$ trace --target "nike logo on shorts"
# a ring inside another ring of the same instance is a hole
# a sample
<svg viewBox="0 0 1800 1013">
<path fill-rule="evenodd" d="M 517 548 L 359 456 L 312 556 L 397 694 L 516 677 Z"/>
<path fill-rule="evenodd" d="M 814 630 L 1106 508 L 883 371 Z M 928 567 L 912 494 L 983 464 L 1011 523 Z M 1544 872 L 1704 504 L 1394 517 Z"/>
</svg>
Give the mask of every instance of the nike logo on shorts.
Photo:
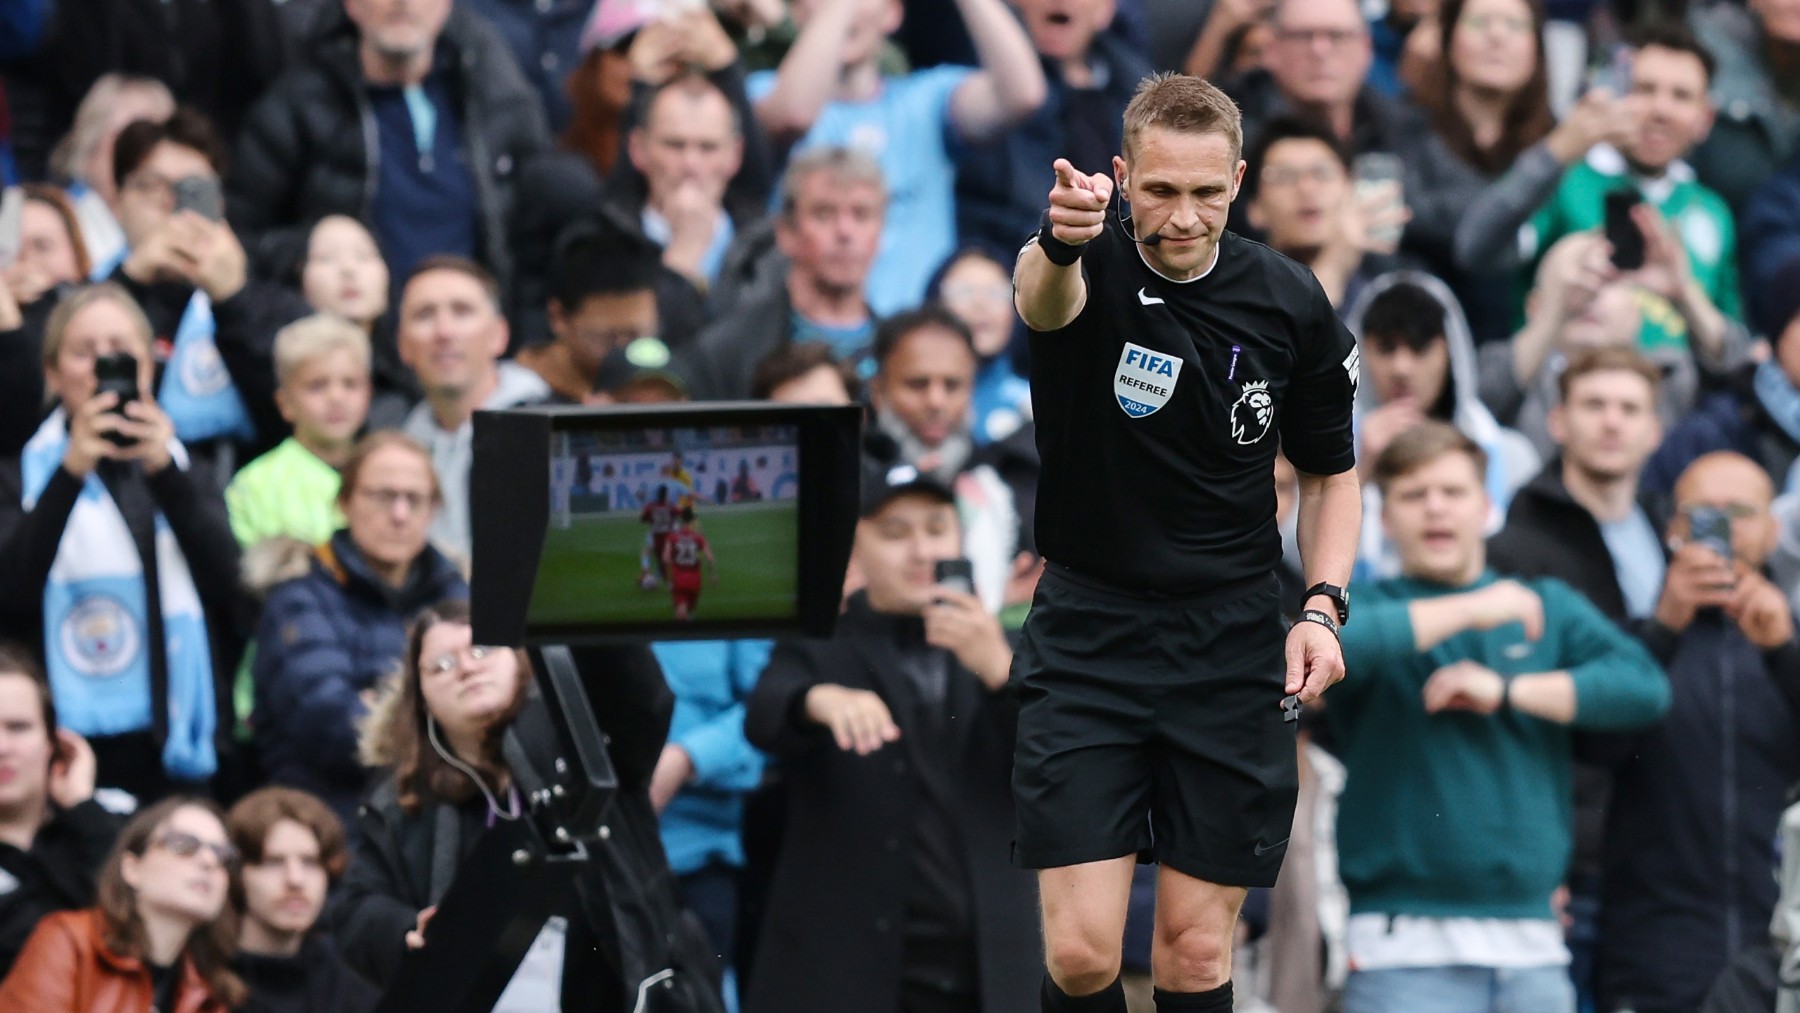
<svg viewBox="0 0 1800 1013">
<path fill-rule="evenodd" d="M 1265 845 L 1258 843 L 1254 848 L 1254 852 L 1255 856 L 1260 857 L 1287 845 L 1290 839 L 1286 838 L 1271 845 Z"/>
<path fill-rule="evenodd" d="M 1141 303 L 1146 306 L 1164 304 L 1165 300 L 1159 297 L 1148 296 L 1146 288 L 1139 288 L 1138 297 Z"/>
</svg>

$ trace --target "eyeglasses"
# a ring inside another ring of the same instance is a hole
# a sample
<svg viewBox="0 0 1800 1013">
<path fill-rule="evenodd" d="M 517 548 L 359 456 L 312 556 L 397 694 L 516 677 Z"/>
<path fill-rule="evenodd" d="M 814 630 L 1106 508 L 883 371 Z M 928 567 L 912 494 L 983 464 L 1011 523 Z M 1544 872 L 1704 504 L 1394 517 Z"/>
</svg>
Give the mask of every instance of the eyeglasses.
<svg viewBox="0 0 1800 1013">
<path fill-rule="evenodd" d="M 434 501 L 429 494 L 413 491 L 373 488 L 359 488 L 355 494 L 376 504 L 384 510 L 390 510 L 398 503 L 404 503 L 411 512 L 418 512 Z"/>
<path fill-rule="evenodd" d="M 466 655 L 471 662 L 478 662 L 488 657 L 496 649 L 485 646 L 475 645 L 458 651 L 448 652 L 422 665 L 423 673 L 429 676 L 442 676 L 456 670 L 462 657 Z"/>
<path fill-rule="evenodd" d="M 210 851 L 219 863 L 228 868 L 235 868 L 241 859 L 236 848 L 227 843 L 205 841 L 194 835 L 180 830 L 167 830 L 150 841 L 151 846 L 160 847 L 178 857 L 187 858 L 195 856 L 203 849 Z"/>
<path fill-rule="evenodd" d="M 1341 28 L 1337 29 L 1313 29 L 1283 28 L 1277 27 L 1276 32 L 1277 39 L 1282 42 L 1310 46 L 1316 42 L 1322 41 L 1328 43 L 1330 48 L 1337 49 L 1344 48 L 1364 37 L 1366 30 Z"/>
<path fill-rule="evenodd" d="M 1345 176 L 1342 166 L 1334 163 L 1323 162 L 1308 166 L 1271 166 L 1263 169 L 1260 179 L 1264 186 L 1286 187 L 1295 185 L 1304 180 L 1309 180 L 1315 183 L 1327 183 Z"/>
<path fill-rule="evenodd" d="M 1529 18 L 1513 15 L 1469 14 L 1463 16 L 1459 21 L 1459 25 L 1475 32 L 1483 32 L 1492 28 L 1499 29 L 1509 34 L 1529 34 L 1534 26 Z"/>
<path fill-rule="evenodd" d="M 1723 515 L 1733 521 L 1743 520 L 1758 516 L 1762 511 L 1756 507 L 1741 503 L 1723 504 L 1725 505 L 1705 504 L 1692 504 L 1686 505 L 1681 508 L 1682 513 L 1691 515 L 1696 510 L 1710 510 Z"/>
</svg>

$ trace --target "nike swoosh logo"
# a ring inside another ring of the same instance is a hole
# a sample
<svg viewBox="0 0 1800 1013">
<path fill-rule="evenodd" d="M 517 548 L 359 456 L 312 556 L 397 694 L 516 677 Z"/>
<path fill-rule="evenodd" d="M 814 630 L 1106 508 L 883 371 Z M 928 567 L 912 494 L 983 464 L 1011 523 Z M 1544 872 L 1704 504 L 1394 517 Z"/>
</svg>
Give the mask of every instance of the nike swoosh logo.
<svg viewBox="0 0 1800 1013">
<path fill-rule="evenodd" d="M 1284 847 L 1288 843 L 1289 839 L 1284 839 L 1274 844 L 1265 846 L 1259 843 L 1254 847 L 1254 853 L 1258 858 L 1277 849 Z"/>
<path fill-rule="evenodd" d="M 1149 296 L 1145 288 L 1140 288 L 1138 295 L 1141 303 L 1146 306 L 1153 305 L 1164 304 L 1165 300 L 1159 297 Z"/>
</svg>

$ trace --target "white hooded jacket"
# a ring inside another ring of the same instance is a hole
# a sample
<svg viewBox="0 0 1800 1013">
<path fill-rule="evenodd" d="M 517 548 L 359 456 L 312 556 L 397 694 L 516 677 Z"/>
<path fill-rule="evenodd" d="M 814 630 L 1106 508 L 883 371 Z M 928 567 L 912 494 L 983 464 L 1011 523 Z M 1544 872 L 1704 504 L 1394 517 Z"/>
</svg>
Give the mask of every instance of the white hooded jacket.
<svg viewBox="0 0 1800 1013">
<path fill-rule="evenodd" d="M 1543 462 L 1528 438 L 1500 424 L 1479 398 L 1478 365 L 1471 332 L 1459 303 L 1445 283 L 1422 270 L 1395 270 L 1377 277 L 1360 291 L 1345 313 L 1345 325 L 1362 344 L 1362 319 L 1373 300 L 1397 284 L 1408 283 L 1423 290 L 1444 307 L 1452 415 L 1449 421 L 1484 450 L 1490 460 L 1485 483 L 1492 504 L 1487 534 L 1499 530 L 1513 492 L 1537 474 Z M 1363 531 L 1359 546 L 1356 580 L 1382 579 L 1399 575 L 1398 555 L 1382 529 L 1380 492 L 1372 482 L 1364 485 Z M 1355 408 L 1355 423 L 1360 434 L 1361 419 L 1382 405 L 1372 383 L 1358 384 Z"/>
</svg>

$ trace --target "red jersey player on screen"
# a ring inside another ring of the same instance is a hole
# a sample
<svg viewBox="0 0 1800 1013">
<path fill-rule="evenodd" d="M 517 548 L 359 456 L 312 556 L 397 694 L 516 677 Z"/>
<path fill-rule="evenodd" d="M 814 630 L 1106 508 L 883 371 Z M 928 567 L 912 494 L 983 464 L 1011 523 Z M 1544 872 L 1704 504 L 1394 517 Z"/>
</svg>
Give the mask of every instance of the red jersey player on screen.
<svg viewBox="0 0 1800 1013">
<path fill-rule="evenodd" d="M 679 514 L 679 526 L 668 539 L 663 550 L 663 562 L 670 575 L 675 618 L 688 619 L 697 605 L 701 587 L 701 561 L 703 557 L 711 573 L 711 582 L 716 586 L 718 578 L 715 557 L 705 536 L 696 529 L 693 511 L 689 509 Z"/>
<path fill-rule="evenodd" d="M 660 483 L 656 489 L 655 498 L 644 506 L 640 513 L 640 520 L 649 526 L 649 551 L 641 560 L 640 586 L 648 588 L 654 586 L 655 582 L 652 578 L 651 567 L 655 566 L 661 579 L 666 581 L 668 577 L 665 548 L 669 538 L 675 527 L 678 505 L 670 497 L 669 485 L 666 481 Z"/>
</svg>

